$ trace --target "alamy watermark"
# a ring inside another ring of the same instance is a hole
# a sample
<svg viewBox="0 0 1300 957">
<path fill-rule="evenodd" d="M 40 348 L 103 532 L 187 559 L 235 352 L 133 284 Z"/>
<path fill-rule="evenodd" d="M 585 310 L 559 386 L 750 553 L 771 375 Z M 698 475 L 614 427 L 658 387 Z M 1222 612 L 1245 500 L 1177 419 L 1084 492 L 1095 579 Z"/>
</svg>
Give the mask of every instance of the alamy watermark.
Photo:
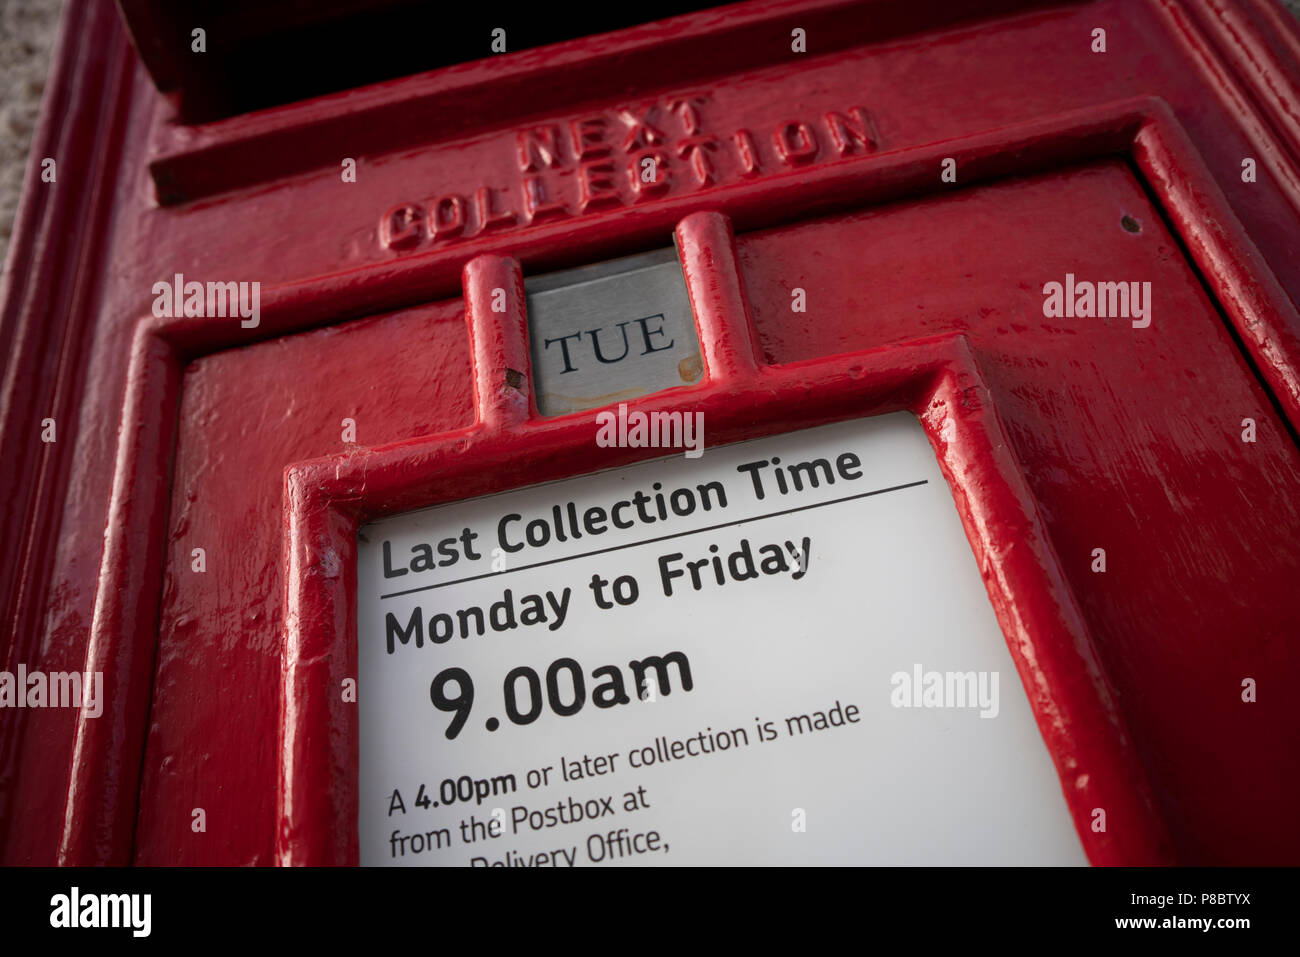
<svg viewBox="0 0 1300 957">
<path fill-rule="evenodd" d="M 890 701 L 893 708 L 911 708 L 980 709 L 980 718 L 996 718 L 999 712 L 999 673 L 983 671 L 952 672 L 924 671 L 921 663 L 915 663 L 911 672 L 898 671 L 892 675 Z"/>
<path fill-rule="evenodd" d="M 596 442 L 599 447 L 660 448 L 682 448 L 686 458 L 699 458 L 704 450 L 704 432 L 703 412 L 668 412 L 656 411 L 648 413 L 639 411 L 628 413 L 626 403 L 620 403 L 617 412 L 606 410 L 596 414 L 597 431 Z"/>
<path fill-rule="evenodd" d="M 80 708 L 86 711 L 88 717 L 98 718 L 103 712 L 103 672 L 54 672 L 28 671 L 25 665 L 19 663 L 16 673 L 0 670 L 0 708 Z"/>
<path fill-rule="evenodd" d="M 50 926 L 54 928 L 128 928 L 135 938 L 148 937 L 151 932 L 151 895 L 147 893 L 117 894 L 82 894 L 78 886 L 72 886 L 68 894 L 56 894 L 51 897 Z"/>
<path fill-rule="evenodd" d="M 1064 283 L 1049 281 L 1043 287 L 1044 302 L 1042 309 L 1045 318 L 1129 318 L 1133 328 L 1145 328 L 1151 325 L 1151 282 L 1108 282 L 1076 281 L 1074 273 L 1067 273 Z"/>
<path fill-rule="evenodd" d="M 210 282 L 185 281 L 183 274 L 176 273 L 171 282 L 161 280 L 153 284 L 152 290 L 156 298 L 152 305 L 153 315 L 158 318 L 205 317 L 240 317 L 242 328 L 256 328 L 260 322 L 260 281 L 244 281 Z"/>
</svg>

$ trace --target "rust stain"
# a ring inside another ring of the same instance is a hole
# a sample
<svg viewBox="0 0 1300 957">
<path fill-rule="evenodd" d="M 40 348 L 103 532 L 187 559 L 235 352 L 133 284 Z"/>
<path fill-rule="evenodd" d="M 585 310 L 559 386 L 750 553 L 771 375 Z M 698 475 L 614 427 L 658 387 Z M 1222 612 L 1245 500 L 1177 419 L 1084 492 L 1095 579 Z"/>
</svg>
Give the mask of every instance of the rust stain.
<svg viewBox="0 0 1300 957">
<path fill-rule="evenodd" d="M 691 383 L 697 381 L 702 374 L 702 360 L 699 354 L 695 354 L 679 361 L 677 368 L 679 376 L 684 382 Z"/>
<path fill-rule="evenodd" d="M 558 408 L 554 415 L 565 414 L 600 407 L 619 400 L 624 400 L 648 394 L 650 390 L 642 389 L 628 389 L 602 395 L 590 396 L 574 396 L 555 393 L 547 393 L 548 403 L 553 403 Z"/>
</svg>

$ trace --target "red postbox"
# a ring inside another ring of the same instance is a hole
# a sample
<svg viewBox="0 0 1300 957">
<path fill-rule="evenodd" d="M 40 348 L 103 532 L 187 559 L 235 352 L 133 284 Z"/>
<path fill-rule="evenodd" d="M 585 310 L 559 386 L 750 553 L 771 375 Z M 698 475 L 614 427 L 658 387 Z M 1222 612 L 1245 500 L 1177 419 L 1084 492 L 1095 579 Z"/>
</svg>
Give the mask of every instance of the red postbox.
<svg viewBox="0 0 1300 957">
<path fill-rule="evenodd" d="M 5 664 L 16 698 L 0 715 L 5 863 L 194 864 L 510 863 L 553 850 L 467 849 L 415 816 L 439 799 L 527 841 L 571 827 L 583 862 L 654 856 L 693 813 L 667 782 L 703 773 L 691 798 L 705 823 L 744 818 L 787 860 L 792 811 L 840 815 L 903 786 L 899 772 L 847 783 L 823 813 L 792 783 L 886 759 L 869 746 L 872 718 L 906 713 L 911 660 L 859 647 L 942 633 L 961 657 L 963 626 L 940 615 L 969 597 L 969 575 L 1012 663 L 1001 684 L 1039 733 L 1004 753 L 1043 763 L 1079 854 L 1095 864 L 1276 864 L 1300 860 L 1297 822 L 1300 532 L 1300 268 L 1294 255 L 1300 221 L 1300 32 L 1267 0 L 913 3 L 758 0 L 519 52 L 485 34 L 480 60 L 247 112 L 203 63 L 185 19 L 124 2 L 127 26 L 106 3 L 71 3 L 5 278 Z M 569 588 L 610 649 L 608 662 L 543 642 Z M 98 709 L 18 700 L 36 673 L 102 676 Z M 922 551 L 922 517 L 889 524 L 913 492 L 958 515 L 966 542 Z M 637 416 L 703 428 L 702 456 L 667 459 L 664 446 L 630 439 Z M 400 724 L 434 777 L 379 778 L 366 769 Z M 887 468 L 915 451 L 877 422 L 897 412 L 928 438 L 935 477 Z M 750 782 L 743 814 L 708 802 L 728 774 Z M 586 828 L 607 773 L 609 793 L 649 792 Z M 528 785 L 526 755 L 553 751 L 560 780 Z M 204 33 L 209 45 L 248 43 L 238 12 Z M 659 857 L 734 859 L 698 836 Z M 370 843 L 367 821 L 401 814 L 393 834 Z M 427 725 L 407 730 L 412 697 L 416 684 Z M 959 805 L 913 808 L 942 822 Z M 951 790 L 977 792 L 977 767 Z"/>
</svg>

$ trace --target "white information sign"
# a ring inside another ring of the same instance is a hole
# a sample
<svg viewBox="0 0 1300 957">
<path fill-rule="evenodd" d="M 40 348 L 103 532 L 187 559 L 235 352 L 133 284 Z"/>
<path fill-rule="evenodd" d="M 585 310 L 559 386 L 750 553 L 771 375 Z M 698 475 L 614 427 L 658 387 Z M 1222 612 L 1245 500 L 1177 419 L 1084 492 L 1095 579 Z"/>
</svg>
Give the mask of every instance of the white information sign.
<svg viewBox="0 0 1300 957">
<path fill-rule="evenodd" d="M 701 458 L 673 457 L 388 518 L 363 527 L 359 542 L 360 859 L 366 865 L 539 866 L 745 864 L 1085 864 L 1086 860 L 934 454 L 914 417 L 901 412 L 706 450 Z"/>
</svg>

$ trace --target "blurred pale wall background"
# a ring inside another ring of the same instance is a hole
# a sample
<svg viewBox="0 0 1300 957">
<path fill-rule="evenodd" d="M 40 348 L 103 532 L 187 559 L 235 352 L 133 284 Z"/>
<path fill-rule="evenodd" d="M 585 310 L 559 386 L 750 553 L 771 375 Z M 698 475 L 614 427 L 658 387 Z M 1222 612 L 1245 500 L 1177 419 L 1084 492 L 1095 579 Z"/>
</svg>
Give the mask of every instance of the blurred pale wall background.
<svg viewBox="0 0 1300 957">
<path fill-rule="evenodd" d="M 0 263 L 4 259 L 24 176 L 25 166 L 64 0 L 0 0 Z"/>
<path fill-rule="evenodd" d="M 0 0 L 0 263 L 4 260 L 25 169 L 28 151 L 64 0 Z M 1293 14 L 1300 16 L 1300 0 L 1284 0 Z M 107 3 L 113 0 L 95 0 Z"/>
</svg>

